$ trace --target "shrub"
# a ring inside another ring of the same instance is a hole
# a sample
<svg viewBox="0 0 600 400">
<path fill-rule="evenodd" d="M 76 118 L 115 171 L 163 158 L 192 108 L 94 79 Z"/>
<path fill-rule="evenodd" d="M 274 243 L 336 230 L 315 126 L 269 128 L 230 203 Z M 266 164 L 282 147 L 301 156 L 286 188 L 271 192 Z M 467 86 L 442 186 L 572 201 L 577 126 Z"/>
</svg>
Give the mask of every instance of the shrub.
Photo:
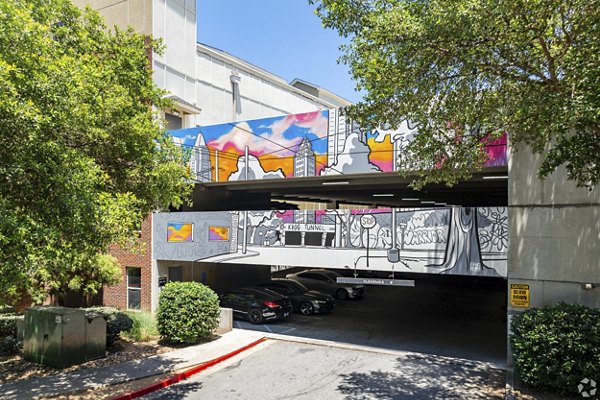
<svg viewBox="0 0 600 400">
<path fill-rule="evenodd" d="M 10 336 L 5 337 L 0 337 L 0 355 L 4 356 L 5 355 L 11 355 L 15 354 L 19 352 L 22 344 L 16 337 Z"/>
<path fill-rule="evenodd" d="M 129 331 L 132 327 L 133 323 L 132 319 L 124 312 L 112 307 L 92 307 L 83 309 L 89 315 L 99 313 L 105 315 L 107 326 L 106 338 L 107 342 L 107 346 L 113 345 L 123 332 Z"/>
<path fill-rule="evenodd" d="M 0 314 L 0 355 L 9 355 L 17 353 L 22 345 L 17 334 L 17 323 L 19 320 L 23 321 L 24 317 L 23 315 L 9 314 Z"/>
<path fill-rule="evenodd" d="M 141 341 L 143 342 L 151 340 L 159 335 L 155 318 L 151 313 L 143 312 L 129 312 L 128 315 L 132 320 L 133 322 L 132 328 L 126 332 L 126 336 L 136 341 Z"/>
<path fill-rule="evenodd" d="M 578 305 L 560 303 L 551 307 L 540 309 L 530 309 L 512 319 L 512 333 L 510 337 L 513 349 L 514 363 L 517 376 L 526 384 L 533 387 L 563 392 L 577 392 L 577 386 L 583 378 L 590 378 L 600 382 L 600 310 Z"/>
<path fill-rule="evenodd" d="M 12 337 L 17 338 L 17 320 L 24 320 L 24 315 L 8 314 L 0 314 L 0 338 L 8 337 Z"/>
<path fill-rule="evenodd" d="M 160 294 L 157 315 L 157 326 L 161 337 L 170 342 L 191 344 L 197 343 L 200 339 L 210 337 L 218 325 L 220 316 L 219 301 L 218 296 L 209 288 L 197 282 L 171 282 L 164 286 Z"/>
<path fill-rule="evenodd" d="M 11 314 L 15 313 L 15 309 L 13 306 L 7 305 L 0 305 L 0 315 L 3 314 Z"/>
</svg>

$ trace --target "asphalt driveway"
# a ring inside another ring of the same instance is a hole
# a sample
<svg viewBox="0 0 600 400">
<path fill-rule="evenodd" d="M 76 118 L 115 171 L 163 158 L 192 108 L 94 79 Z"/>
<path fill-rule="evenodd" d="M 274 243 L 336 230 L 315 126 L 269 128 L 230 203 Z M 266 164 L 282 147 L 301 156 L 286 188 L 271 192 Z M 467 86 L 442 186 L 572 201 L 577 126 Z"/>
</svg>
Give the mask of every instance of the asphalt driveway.
<svg viewBox="0 0 600 400">
<path fill-rule="evenodd" d="M 148 399 L 209 399 L 230 400 L 237 399 L 285 400 L 292 399 L 320 400 L 339 399 L 351 400 L 424 399 L 502 399 L 504 394 L 504 371 L 483 363 L 430 355 L 398 352 L 375 352 L 344 348 L 273 340 L 269 340 L 254 351 L 226 362 L 216 368 L 144 397 Z"/>
<path fill-rule="evenodd" d="M 430 280 L 418 280 L 415 287 L 397 287 L 367 286 L 364 300 L 337 301 L 336 309 L 329 315 L 303 316 L 295 313 L 289 321 L 259 325 L 253 325 L 244 321 L 234 321 L 234 327 L 295 336 L 395 350 L 410 351 L 493 363 L 500 368 L 506 367 L 506 341 L 507 329 L 505 317 L 505 289 L 503 281 L 494 280 L 480 281 L 434 279 Z"/>
</svg>

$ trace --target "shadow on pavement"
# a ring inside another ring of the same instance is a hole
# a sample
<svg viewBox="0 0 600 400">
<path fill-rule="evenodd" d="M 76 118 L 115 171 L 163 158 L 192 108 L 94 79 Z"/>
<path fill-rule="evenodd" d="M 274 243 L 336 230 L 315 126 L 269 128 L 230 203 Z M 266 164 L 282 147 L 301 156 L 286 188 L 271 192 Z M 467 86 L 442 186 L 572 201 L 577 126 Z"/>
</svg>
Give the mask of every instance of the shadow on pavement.
<svg viewBox="0 0 600 400">
<path fill-rule="evenodd" d="M 142 397 L 142 399 L 150 399 L 173 400 L 179 400 L 185 398 L 192 393 L 202 389 L 202 383 L 198 382 L 181 382 L 179 383 L 168 387 L 152 394 Z"/>
<path fill-rule="evenodd" d="M 504 370 L 485 367 L 478 363 L 470 363 L 463 360 L 459 363 L 451 359 L 429 355 L 410 355 L 397 358 L 398 364 L 394 372 L 373 371 L 368 373 L 356 373 L 342 374 L 343 381 L 338 387 L 339 392 L 344 395 L 346 400 L 361 400 L 369 398 L 375 398 L 379 400 L 420 399 L 503 399 L 505 391 L 504 376 Z"/>
</svg>

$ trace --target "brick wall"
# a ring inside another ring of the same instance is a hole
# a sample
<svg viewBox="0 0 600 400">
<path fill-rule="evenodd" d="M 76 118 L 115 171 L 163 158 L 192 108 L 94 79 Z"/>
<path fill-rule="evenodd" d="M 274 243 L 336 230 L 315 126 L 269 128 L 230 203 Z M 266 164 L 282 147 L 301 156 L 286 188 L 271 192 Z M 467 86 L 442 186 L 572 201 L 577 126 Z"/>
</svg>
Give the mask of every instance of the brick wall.
<svg viewBox="0 0 600 400">
<path fill-rule="evenodd" d="M 110 254 L 117 258 L 122 267 L 122 282 L 113 286 L 106 286 L 103 291 L 103 301 L 104 305 L 117 307 L 123 309 L 127 309 L 127 267 L 137 267 L 141 268 L 141 309 L 149 311 L 151 307 L 152 257 L 151 251 L 152 238 L 152 214 L 149 214 L 142 224 L 140 237 L 136 241 L 135 245 L 130 250 L 117 245 L 112 245 L 110 249 Z"/>
</svg>

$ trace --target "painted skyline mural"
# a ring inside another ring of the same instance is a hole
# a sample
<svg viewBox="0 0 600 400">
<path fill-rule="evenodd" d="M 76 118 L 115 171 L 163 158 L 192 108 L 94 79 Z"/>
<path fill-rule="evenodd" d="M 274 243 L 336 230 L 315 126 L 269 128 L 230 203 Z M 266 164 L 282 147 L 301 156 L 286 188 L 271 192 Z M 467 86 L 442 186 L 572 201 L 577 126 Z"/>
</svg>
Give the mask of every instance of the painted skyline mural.
<svg viewBox="0 0 600 400">
<path fill-rule="evenodd" d="M 192 177 L 199 181 L 227 181 L 269 179 L 396 171 L 396 159 L 419 132 L 406 121 L 396 130 L 363 131 L 349 124 L 332 109 L 313 112 L 170 131 L 175 143 L 183 147 L 189 160 Z M 507 166 L 506 135 L 490 143 L 486 148 L 490 157 L 485 166 Z"/>
</svg>

